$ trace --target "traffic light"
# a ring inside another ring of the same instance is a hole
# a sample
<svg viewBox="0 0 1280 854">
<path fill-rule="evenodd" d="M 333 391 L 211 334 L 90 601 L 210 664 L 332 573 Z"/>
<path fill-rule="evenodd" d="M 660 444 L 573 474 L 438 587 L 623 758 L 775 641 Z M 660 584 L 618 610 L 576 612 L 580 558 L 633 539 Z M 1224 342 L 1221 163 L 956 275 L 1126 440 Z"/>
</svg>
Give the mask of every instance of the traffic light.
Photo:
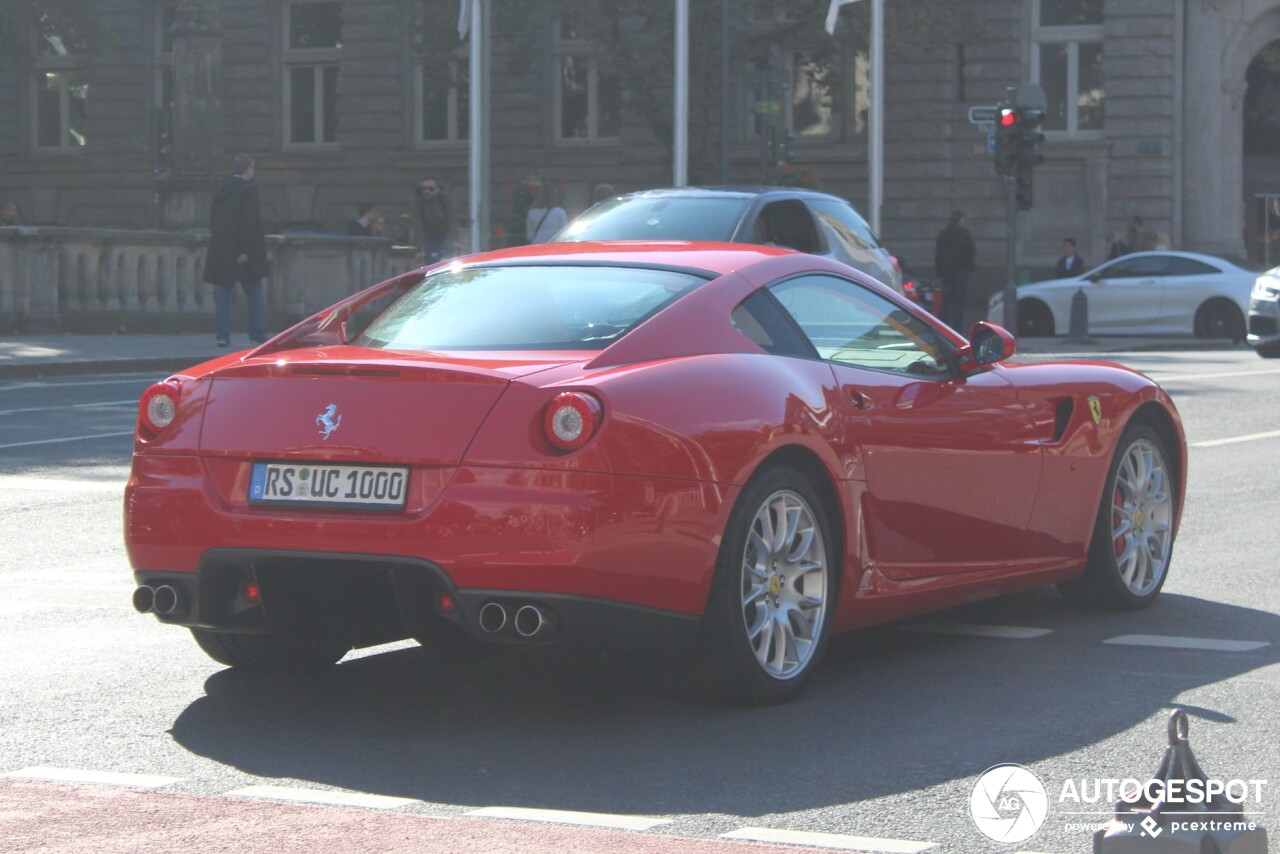
<svg viewBox="0 0 1280 854">
<path fill-rule="evenodd" d="M 1023 211 L 1032 209 L 1034 200 L 1032 173 L 1031 167 L 1019 164 L 1015 177 L 1015 194 L 1017 209 Z"/>
<path fill-rule="evenodd" d="M 1017 161 L 1018 146 L 1020 137 L 1021 119 L 1019 112 L 1008 103 L 997 104 L 997 124 L 995 135 L 994 167 L 997 174 L 1008 176 L 1014 173 Z"/>
<path fill-rule="evenodd" d="M 1014 158 L 1016 164 L 1015 173 L 1015 193 L 1018 210 L 1030 210 L 1033 206 L 1033 167 L 1043 162 L 1044 158 L 1039 151 L 1039 145 L 1046 138 L 1038 129 L 1043 121 L 1043 110 L 1023 108 L 1018 111 L 1016 150 Z"/>
</svg>

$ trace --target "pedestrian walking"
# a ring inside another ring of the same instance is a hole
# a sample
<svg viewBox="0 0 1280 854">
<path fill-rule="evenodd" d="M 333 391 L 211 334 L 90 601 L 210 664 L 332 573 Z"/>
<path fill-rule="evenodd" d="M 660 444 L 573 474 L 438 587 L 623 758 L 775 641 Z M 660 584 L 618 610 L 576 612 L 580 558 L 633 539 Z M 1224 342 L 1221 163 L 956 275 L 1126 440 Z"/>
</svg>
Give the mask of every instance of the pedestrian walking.
<svg viewBox="0 0 1280 854">
<path fill-rule="evenodd" d="M 422 180 L 415 189 L 419 219 L 422 231 L 422 258 L 425 263 L 430 264 L 453 256 L 459 248 L 454 241 L 454 219 L 451 200 L 439 180 L 432 176 Z"/>
<path fill-rule="evenodd" d="M 554 188 L 548 180 L 537 185 L 531 207 L 526 216 L 526 234 L 529 244 L 549 243 L 567 223 L 567 214 L 563 208 L 555 204 Z"/>
<path fill-rule="evenodd" d="M 962 332 L 969 279 L 976 268 L 976 249 L 971 233 L 965 226 L 966 214 L 958 210 L 952 213 L 948 226 L 938 234 L 935 246 L 935 270 L 941 282 L 943 300 L 941 320 L 956 330 Z"/>
<path fill-rule="evenodd" d="M 1068 237 L 1063 240 L 1063 255 L 1058 259 L 1055 272 L 1055 278 L 1066 278 L 1080 275 L 1084 268 L 1084 261 L 1076 252 L 1076 242 L 1074 238 Z"/>
<path fill-rule="evenodd" d="M 215 333 L 218 346 L 228 346 L 230 339 L 232 289 L 238 282 L 244 291 L 248 306 L 248 334 L 252 343 L 261 343 L 267 339 L 264 278 L 268 272 L 267 248 L 261 223 L 257 189 L 253 183 L 255 167 L 253 158 L 247 154 L 237 154 L 232 161 L 232 175 L 217 191 L 213 200 L 210 221 L 210 240 L 204 267 L 204 281 L 215 286 Z"/>
<path fill-rule="evenodd" d="M 1156 248 L 1157 239 L 1156 234 L 1145 227 L 1144 220 L 1140 215 L 1133 215 L 1129 226 L 1127 243 L 1131 252 L 1149 251 Z"/>
</svg>

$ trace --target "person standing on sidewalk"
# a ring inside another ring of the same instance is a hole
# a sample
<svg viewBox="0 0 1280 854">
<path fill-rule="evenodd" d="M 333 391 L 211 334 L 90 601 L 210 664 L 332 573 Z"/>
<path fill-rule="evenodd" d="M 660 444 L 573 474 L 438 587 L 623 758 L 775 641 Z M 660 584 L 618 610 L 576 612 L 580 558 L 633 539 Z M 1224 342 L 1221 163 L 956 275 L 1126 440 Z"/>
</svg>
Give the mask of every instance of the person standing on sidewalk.
<svg viewBox="0 0 1280 854">
<path fill-rule="evenodd" d="M 976 253 L 974 241 L 968 229 L 964 227 L 966 216 L 964 212 L 957 210 L 950 217 L 949 225 L 938 234 L 935 247 L 935 270 L 941 282 L 943 297 L 941 320 L 955 330 L 963 332 L 964 315 L 970 274 L 976 269 Z"/>
<path fill-rule="evenodd" d="M 238 283 L 244 289 L 248 305 L 249 339 L 254 343 L 262 343 L 267 339 L 264 279 L 268 271 L 266 243 L 261 224 L 257 188 L 253 185 L 254 161 L 249 154 L 238 154 L 232 160 L 233 174 L 218 190 L 213 200 L 210 223 L 211 236 L 204 267 L 204 282 L 215 285 L 215 331 L 218 346 L 228 346 L 230 338 L 232 288 Z"/>
</svg>

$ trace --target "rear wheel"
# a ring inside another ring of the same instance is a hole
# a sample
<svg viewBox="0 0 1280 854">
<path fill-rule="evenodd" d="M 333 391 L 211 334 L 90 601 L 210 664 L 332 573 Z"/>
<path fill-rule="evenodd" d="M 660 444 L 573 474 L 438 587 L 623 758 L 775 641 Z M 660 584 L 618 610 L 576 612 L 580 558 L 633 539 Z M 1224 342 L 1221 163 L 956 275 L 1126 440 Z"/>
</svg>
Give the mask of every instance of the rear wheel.
<svg viewBox="0 0 1280 854">
<path fill-rule="evenodd" d="M 1164 441 L 1154 430 L 1143 424 L 1129 426 L 1123 435 L 1111 465 L 1096 520 L 1085 573 L 1080 579 L 1060 585 L 1063 595 L 1077 603 L 1117 610 L 1130 610 L 1146 607 L 1154 601 L 1166 579 L 1174 538 L 1176 484 Z"/>
<path fill-rule="evenodd" d="M 780 703 L 799 694 L 818 665 L 830 635 L 830 614 L 834 606 L 837 559 L 827 513 L 811 483 L 795 469 L 779 467 L 765 472 L 748 483 L 734 508 L 722 543 L 700 638 L 686 673 L 686 686 L 697 693 L 757 704 Z"/>
<path fill-rule="evenodd" d="M 286 637 L 276 633 L 264 634 L 241 634 L 192 628 L 191 632 L 200 648 L 214 660 L 230 666 L 249 669 L 285 671 L 319 669 L 335 664 L 351 647 L 334 640 L 305 641 Z"/>
<path fill-rule="evenodd" d="M 1194 323 L 1194 331 L 1197 337 L 1206 338 L 1225 338 L 1237 343 L 1243 340 L 1245 335 L 1245 325 L 1244 318 L 1238 306 L 1226 299 L 1212 299 L 1203 304 L 1197 312 Z"/>
<path fill-rule="evenodd" d="M 1018 336 L 1023 337 L 1048 337 L 1054 335 L 1054 322 L 1052 313 L 1046 304 L 1037 300 L 1026 299 L 1019 302 L 1018 307 Z"/>
</svg>

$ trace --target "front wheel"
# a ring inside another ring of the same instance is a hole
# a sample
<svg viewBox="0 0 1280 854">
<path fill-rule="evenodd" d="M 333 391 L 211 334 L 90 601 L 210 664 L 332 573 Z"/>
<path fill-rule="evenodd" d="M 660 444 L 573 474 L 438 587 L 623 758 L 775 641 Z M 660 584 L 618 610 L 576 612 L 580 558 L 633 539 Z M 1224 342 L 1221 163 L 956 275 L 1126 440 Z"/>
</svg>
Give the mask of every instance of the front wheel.
<svg viewBox="0 0 1280 854">
<path fill-rule="evenodd" d="M 1239 307 L 1228 300 L 1219 298 L 1208 301 L 1197 312 L 1194 322 L 1194 331 L 1197 337 L 1206 338 L 1225 338 L 1237 343 L 1243 340 L 1245 335 L 1245 321 Z"/>
<path fill-rule="evenodd" d="M 242 634 L 192 628 L 191 632 L 200 648 L 215 661 L 229 666 L 248 669 L 279 671 L 315 670 L 333 665 L 349 651 L 351 645 L 332 640 L 306 641 L 287 637 L 277 633 L 261 634 Z"/>
<path fill-rule="evenodd" d="M 808 479 L 792 468 L 774 468 L 753 479 L 744 490 L 732 512 L 721 548 L 698 644 L 689 663 L 687 684 L 700 693 L 756 704 L 780 703 L 798 695 L 818 665 L 829 637 L 836 590 L 837 557 L 826 509 Z"/>
<path fill-rule="evenodd" d="M 1096 520 L 1085 573 L 1080 579 L 1059 585 L 1063 594 L 1074 602 L 1116 610 L 1132 610 L 1146 607 L 1154 601 L 1165 581 L 1174 540 L 1176 512 L 1176 479 L 1169 463 L 1169 452 L 1162 438 L 1148 426 L 1136 423 L 1124 431 L 1111 465 Z"/>
</svg>

